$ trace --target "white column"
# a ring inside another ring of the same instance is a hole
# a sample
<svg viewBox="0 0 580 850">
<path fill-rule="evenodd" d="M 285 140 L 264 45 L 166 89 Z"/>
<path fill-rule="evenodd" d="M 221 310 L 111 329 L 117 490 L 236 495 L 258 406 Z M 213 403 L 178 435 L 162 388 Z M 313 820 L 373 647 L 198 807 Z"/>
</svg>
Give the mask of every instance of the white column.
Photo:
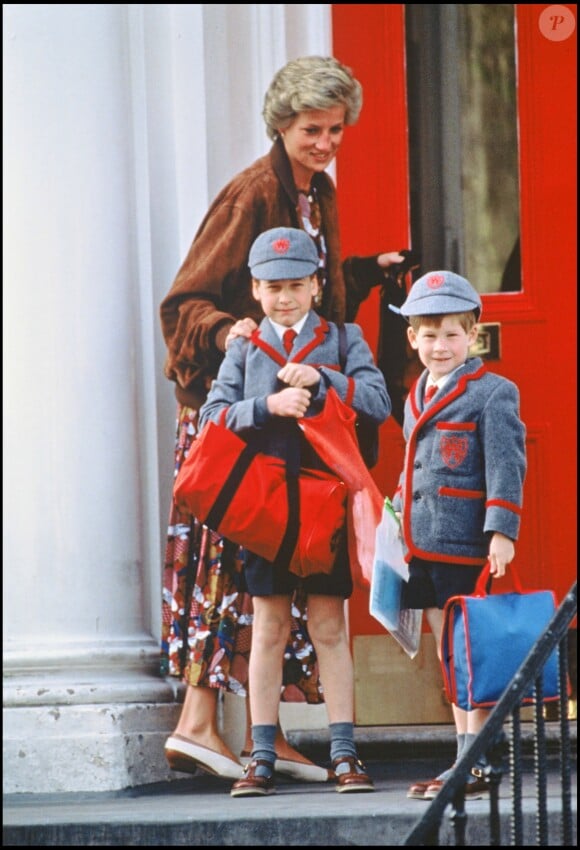
<svg viewBox="0 0 580 850">
<path fill-rule="evenodd" d="M 253 53 L 266 19 L 276 20 L 275 62 L 284 63 L 290 41 L 309 30 L 313 15 L 330 7 L 221 5 L 4 4 L 4 31 L 4 793 L 110 790 L 168 778 L 162 747 L 179 709 L 174 685 L 158 677 L 161 566 L 171 485 L 175 402 L 172 385 L 162 375 L 164 351 L 157 311 L 212 196 L 226 179 L 269 147 L 264 131 L 259 140 L 255 122 L 272 69 L 259 70 Z M 227 51 L 217 55 L 219 15 L 225 10 L 228 27 Z"/>
<path fill-rule="evenodd" d="M 158 766 L 137 757 L 146 734 L 159 735 L 160 718 L 149 724 L 142 705 L 174 702 L 171 688 L 158 677 L 158 626 L 152 615 L 159 607 L 160 541 L 151 282 L 143 207 L 148 166 L 139 160 L 135 123 L 138 118 L 127 6 L 97 5 L 4 6 L 5 223 L 4 308 L 5 463 L 4 710 L 4 791 L 42 791 L 114 789 L 156 777 Z"/>
</svg>

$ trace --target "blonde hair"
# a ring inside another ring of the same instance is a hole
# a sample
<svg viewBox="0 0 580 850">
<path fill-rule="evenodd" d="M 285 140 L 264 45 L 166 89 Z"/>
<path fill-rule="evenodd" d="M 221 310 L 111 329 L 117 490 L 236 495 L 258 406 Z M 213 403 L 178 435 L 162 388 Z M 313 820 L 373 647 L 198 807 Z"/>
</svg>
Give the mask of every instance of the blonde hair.
<svg viewBox="0 0 580 850">
<path fill-rule="evenodd" d="M 475 311 L 465 311 L 467 312 L 448 314 L 438 314 L 419 316 L 413 316 L 409 317 L 409 324 L 416 333 L 422 325 L 426 325 L 435 327 L 439 327 L 446 317 L 451 315 L 458 320 L 465 333 L 469 333 L 473 327 L 477 324 L 477 320 Z"/>
<path fill-rule="evenodd" d="M 345 105 L 345 125 L 353 125 L 357 122 L 362 106 L 362 86 L 354 77 L 351 70 L 333 57 L 309 56 L 290 61 L 276 73 L 265 95 L 262 114 L 265 122 L 268 136 L 273 140 L 277 138 L 279 129 L 287 128 L 299 113 L 309 110 L 327 110 L 338 105 Z"/>
</svg>

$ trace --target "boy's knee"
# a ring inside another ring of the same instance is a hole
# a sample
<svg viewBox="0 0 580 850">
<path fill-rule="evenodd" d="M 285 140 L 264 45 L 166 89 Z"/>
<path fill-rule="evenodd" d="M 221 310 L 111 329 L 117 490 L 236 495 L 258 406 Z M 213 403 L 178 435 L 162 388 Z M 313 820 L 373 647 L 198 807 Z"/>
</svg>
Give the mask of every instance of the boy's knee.
<svg viewBox="0 0 580 850">
<path fill-rule="evenodd" d="M 259 643 L 265 646 L 285 646 L 288 640 L 290 629 L 290 620 L 269 616 L 254 620 L 252 631 L 252 641 L 253 645 Z"/>
<path fill-rule="evenodd" d="M 309 620 L 309 631 L 311 639 L 315 643 L 331 646 L 335 646 L 346 639 L 346 630 L 344 618 L 326 618 L 321 620 L 313 622 Z"/>
</svg>

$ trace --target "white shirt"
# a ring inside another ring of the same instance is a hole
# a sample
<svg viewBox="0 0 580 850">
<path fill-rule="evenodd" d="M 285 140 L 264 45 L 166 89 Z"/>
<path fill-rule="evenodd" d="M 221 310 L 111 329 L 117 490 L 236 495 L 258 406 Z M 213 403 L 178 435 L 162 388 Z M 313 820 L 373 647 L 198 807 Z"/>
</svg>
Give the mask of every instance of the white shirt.
<svg viewBox="0 0 580 850">
<path fill-rule="evenodd" d="M 290 328 L 281 325 L 271 319 L 269 319 L 280 340 L 283 340 L 283 335 L 287 330 L 291 329 L 295 331 L 298 336 L 307 318 L 308 314 L 306 314 L 294 325 Z"/>
<path fill-rule="evenodd" d="M 461 364 L 461 366 L 456 367 L 452 372 L 448 374 L 443 376 L 436 381 L 432 379 L 431 375 L 429 373 L 425 386 L 425 392 L 432 386 L 436 386 L 439 391 L 450 378 L 454 373 L 458 369 L 465 364 Z"/>
</svg>

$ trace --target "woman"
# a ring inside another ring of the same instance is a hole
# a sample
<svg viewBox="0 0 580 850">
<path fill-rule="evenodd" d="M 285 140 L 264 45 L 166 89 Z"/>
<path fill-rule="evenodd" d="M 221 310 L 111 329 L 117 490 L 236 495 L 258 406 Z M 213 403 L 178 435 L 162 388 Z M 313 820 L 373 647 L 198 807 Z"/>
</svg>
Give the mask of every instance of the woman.
<svg viewBox="0 0 580 850">
<path fill-rule="evenodd" d="M 237 334 L 249 334 L 262 317 L 259 304 L 252 298 L 248 257 L 250 246 L 260 233 L 276 226 L 301 227 L 313 238 L 319 255 L 320 296 L 316 308 L 325 317 L 340 324 L 353 320 L 361 302 L 373 286 L 385 283 L 385 270 L 405 259 L 397 252 L 341 261 L 336 190 L 326 171 L 339 149 L 346 127 L 357 122 L 362 104 L 362 88 L 349 69 L 332 57 L 311 56 L 292 60 L 276 73 L 265 96 L 263 115 L 272 149 L 235 177 L 220 192 L 206 214 L 172 286 L 160 308 L 162 328 L 168 351 L 164 374 L 175 383 L 178 405 L 175 465 L 177 471 L 197 430 L 197 416 L 229 342 Z M 250 596 L 239 591 L 240 562 L 237 548 L 172 506 L 164 574 L 162 653 L 165 673 L 182 678 L 188 685 L 178 725 L 166 744 L 166 755 L 172 768 L 193 772 L 198 766 L 227 778 L 239 778 L 241 764 L 218 734 L 216 715 L 219 688 L 246 696 L 252 613 Z M 293 628 L 286 655 L 282 701 L 322 702 L 315 655 L 307 633 L 303 600 L 295 598 Z M 279 729 L 276 741 L 276 771 L 307 781 L 325 781 L 330 775 L 290 747 Z M 252 748 L 248 720 L 244 753 Z"/>
</svg>

